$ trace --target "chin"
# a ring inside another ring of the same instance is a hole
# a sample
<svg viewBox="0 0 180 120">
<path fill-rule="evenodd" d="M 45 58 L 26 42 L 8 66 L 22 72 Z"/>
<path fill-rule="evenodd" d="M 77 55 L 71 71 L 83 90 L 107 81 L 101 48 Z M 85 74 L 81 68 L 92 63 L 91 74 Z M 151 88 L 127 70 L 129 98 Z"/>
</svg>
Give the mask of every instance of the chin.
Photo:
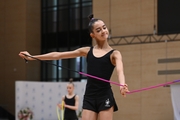
<svg viewBox="0 0 180 120">
<path fill-rule="evenodd" d="M 106 40 L 107 38 L 108 40 L 108 35 L 106 35 L 101 38 Z"/>
<path fill-rule="evenodd" d="M 104 42 L 108 39 L 100 39 L 99 42 Z"/>
<path fill-rule="evenodd" d="M 100 40 L 104 41 L 108 39 L 108 38 L 109 37 L 105 37 Z"/>
</svg>

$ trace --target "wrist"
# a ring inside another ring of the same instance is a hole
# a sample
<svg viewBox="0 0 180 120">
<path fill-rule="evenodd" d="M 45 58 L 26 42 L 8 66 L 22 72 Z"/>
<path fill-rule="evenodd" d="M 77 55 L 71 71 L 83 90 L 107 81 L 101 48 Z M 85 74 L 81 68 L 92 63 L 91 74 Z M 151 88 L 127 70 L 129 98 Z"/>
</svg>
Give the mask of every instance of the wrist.
<svg viewBox="0 0 180 120">
<path fill-rule="evenodd" d="M 33 60 L 31 57 L 27 56 L 27 60 Z"/>
<path fill-rule="evenodd" d="M 123 86 L 120 86 L 120 91 L 124 90 L 123 89 Z"/>
<path fill-rule="evenodd" d="M 120 89 L 124 88 L 125 86 L 125 84 L 121 84 Z"/>
<path fill-rule="evenodd" d="M 120 86 L 120 90 L 126 88 L 128 88 L 128 86 L 125 82 L 125 84 L 122 85 L 124 86 Z"/>
<path fill-rule="evenodd" d="M 66 106 L 68 105 L 64 104 L 64 108 L 68 107 Z"/>
</svg>

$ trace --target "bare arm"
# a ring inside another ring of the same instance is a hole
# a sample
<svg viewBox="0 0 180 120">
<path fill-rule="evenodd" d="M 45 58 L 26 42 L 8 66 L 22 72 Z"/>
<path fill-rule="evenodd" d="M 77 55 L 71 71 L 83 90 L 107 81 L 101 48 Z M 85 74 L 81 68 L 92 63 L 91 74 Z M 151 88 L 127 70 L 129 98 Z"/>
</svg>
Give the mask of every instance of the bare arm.
<svg viewBox="0 0 180 120">
<path fill-rule="evenodd" d="M 126 86 L 120 86 L 120 90 L 121 94 L 125 96 L 126 92 L 130 92 L 129 91 L 125 83 L 125 79 L 123 67 L 122 57 L 120 52 L 116 50 L 113 52 L 113 58 L 115 63 L 118 79 L 120 84 L 124 85 Z"/>
<path fill-rule="evenodd" d="M 73 106 L 65 104 L 65 108 L 68 108 L 73 110 L 77 110 L 79 105 L 79 96 L 77 94 L 75 97 L 75 106 Z"/>
<path fill-rule="evenodd" d="M 62 108 L 62 104 L 58 104 L 58 106 L 61 110 Z M 64 95 L 62 98 L 62 101 L 64 101 L 65 97 Z"/>
<path fill-rule="evenodd" d="M 125 83 L 125 78 L 123 68 L 122 57 L 119 51 L 115 51 L 113 52 L 113 56 L 115 63 L 116 68 L 118 79 L 120 84 L 124 85 Z"/>
<path fill-rule="evenodd" d="M 20 52 L 19 55 L 21 58 L 29 60 L 36 60 L 30 57 L 27 57 L 30 56 L 31 56 L 38 59 L 43 60 L 55 60 L 62 59 L 73 58 L 77 57 L 86 56 L 90 48 L 91 47 L 83 47 L 78 49 L 77 49 L 73 51 L 61 52 L 51 52 L 46 54 L 38 55 L 33 55 L 35 56 L 30 55 L 27 51 Z M 25 56 L 24 54 L 28 55 L 29 56 Z"/>
</svg>

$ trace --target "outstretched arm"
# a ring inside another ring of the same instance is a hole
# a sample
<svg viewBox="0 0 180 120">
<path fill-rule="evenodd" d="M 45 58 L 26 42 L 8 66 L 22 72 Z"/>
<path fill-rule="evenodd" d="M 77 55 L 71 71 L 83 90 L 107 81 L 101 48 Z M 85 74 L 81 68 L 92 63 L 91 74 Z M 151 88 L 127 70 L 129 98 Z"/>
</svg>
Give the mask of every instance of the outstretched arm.
<svg viewBox="0 0 180 120">
<path fill-rule="evenodd" d="M 36 60 L 32 58 L 36 58 L 42 60 L 55 60 L 62 59 L 73 58 L 77 57 L 86 56 L 90 48 L 91 47 L 83 47 L 78 49 L 77 49 L 73 51 L 61 52 L 51 52 L 46 54 L 38 55 L 32 55 L 34 56 L 30 55 L 27 51 L 20 52 L 19 55 L 21 58 L 28 60 Z M 31 57 L 27 57 L 29 56 L 33 56 Z M 26 56 L 27 54 L 28 56 Z"/>
</svg>

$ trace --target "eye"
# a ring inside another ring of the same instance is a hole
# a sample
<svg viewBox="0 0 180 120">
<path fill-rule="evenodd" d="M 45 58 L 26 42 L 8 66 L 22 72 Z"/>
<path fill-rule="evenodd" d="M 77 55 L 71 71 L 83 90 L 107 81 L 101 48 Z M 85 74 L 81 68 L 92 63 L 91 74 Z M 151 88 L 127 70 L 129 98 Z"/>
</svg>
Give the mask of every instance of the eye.
<svg viewBox="0 0 180 120">
<path fill-rule="evenodd" d="M 102 30 L 98 29 L 97 28 L 96 32 L 100 32 Z"/>
<path fill-rule="evenodd" d="M 103 25 L 103 29 L 106 29 L 108 27 L 104 26 Z"/>
</svg>

